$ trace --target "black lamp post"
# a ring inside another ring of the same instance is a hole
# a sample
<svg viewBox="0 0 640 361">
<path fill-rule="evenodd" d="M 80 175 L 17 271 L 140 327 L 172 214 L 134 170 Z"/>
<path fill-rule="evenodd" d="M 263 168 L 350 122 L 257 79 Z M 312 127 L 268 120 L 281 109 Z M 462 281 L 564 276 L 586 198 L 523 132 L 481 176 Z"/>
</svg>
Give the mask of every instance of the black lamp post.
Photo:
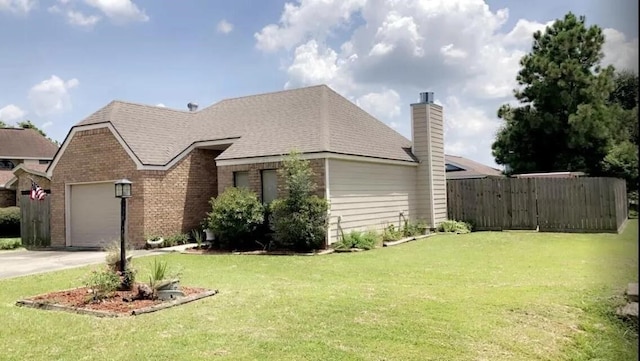
<svg viewBox="0 0 640 361">
<path fill-rule="evenodd" d="M 126 267 L 125 240 L 125 232 L 126 210 L 126 199 L 132 196 L 131 189 L 132 182 L 127 179 L 122 179 L 115 182 L 115 197 L 121 199 L 121 227 L 120 250 L 120 272 L 124 274 Z"/>
</svg>

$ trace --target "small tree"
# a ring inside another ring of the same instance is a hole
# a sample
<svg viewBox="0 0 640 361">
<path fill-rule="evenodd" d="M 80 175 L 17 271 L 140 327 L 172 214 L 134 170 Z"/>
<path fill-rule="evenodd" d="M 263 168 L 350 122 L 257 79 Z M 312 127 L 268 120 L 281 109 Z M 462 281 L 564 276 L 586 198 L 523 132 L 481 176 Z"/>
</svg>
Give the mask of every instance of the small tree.
<svg viewBox="0 0 640 361">
<path fill-rule="evenodd" d="M 298 251 L 308 251 L 324 247 L 327 231 L 327 215 L 328 205 L 327 200 L 312 194 L 317 187 L 313 180 L 314 174 L 308 161 L 300 158 L 300 153 L 293 151 L 284 159 L 282 168 L 278 170 L 281 178 L 285 180 L 286 197 L 274 200 L 270 206 L 271 212 L 270 226 L 274 233 L 274 245 L 278 248 L 283 248 Z"/>
<path fill-rule="evenodd" d="M 207 214 L 208 218 L 208 227 L 214 232 L 221 242 L 221 246 L 231 248 L 244 248 L 253 242 L 254 233 L 264 220 L 264 208 L 253 192 L 245 188 L 238 188 L 232 187 L 227 189 L 216 198 L 211 198 L 212 211 Z"/>
</svg>

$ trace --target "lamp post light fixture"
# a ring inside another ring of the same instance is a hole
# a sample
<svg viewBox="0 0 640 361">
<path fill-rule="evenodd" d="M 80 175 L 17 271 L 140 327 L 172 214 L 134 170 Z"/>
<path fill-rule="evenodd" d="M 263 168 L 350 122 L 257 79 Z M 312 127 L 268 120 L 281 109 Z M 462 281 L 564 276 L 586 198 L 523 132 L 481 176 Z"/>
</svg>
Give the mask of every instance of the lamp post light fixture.
<svg viewBox="0 0 640 361">
<path fill-rule="evenodd" d="M 126 269 L 125 239 L 126 208 L 126 199 L 132 196 L 131 188 L 132 182 L 127 179 L 122 179 L 115 182 L 115 197 L 121 199 L 121 223 L 120 246 L 120 265 L 119 270 L 123 276 Z"/>
</svg>

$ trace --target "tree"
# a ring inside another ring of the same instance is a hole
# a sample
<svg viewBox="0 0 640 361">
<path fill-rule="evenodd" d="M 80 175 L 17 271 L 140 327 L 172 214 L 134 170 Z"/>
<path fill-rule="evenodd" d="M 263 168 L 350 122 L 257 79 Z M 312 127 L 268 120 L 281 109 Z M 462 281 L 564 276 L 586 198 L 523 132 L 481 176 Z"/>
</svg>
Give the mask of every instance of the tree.
<svg viewBox="0 0 640 361">
<path fill-rule="evenodd" d="M 0 121 L 0 128 L 5 128 L 9 127 L 7 123 L 6 123 L 1 120 Z"/>
<path fill-rule="evenodd" d="M 20 127 L 26 129 L 32 129 L 36 131 L 44 137 L 47 137 L 46 133 L 40 129 L 29 120 L 25 120 L 17 123 L 18 127 Z"/>
<path fill-rule="evenodd" d="M 516 78 L 519 86 L 514 92 L 515 98 L 522 104 L 516 108 L 504 104 L 498 111 L 498 117 L 505 121 L 492 146 L 492 151 L 497 163 L 509 165 L 510 171 L 516 173 L 550 171 L 583 171 L 595 175 L 603 173 L 602 161 L 618 138 L 617 106 L 612 107 L 607 99 L 614 88 L 613 67 L 601 68 L 600 63 L 603 56 L 601 49 L 605 39 L 599 26 L 585 27 L 585 17 L 577 17 L 569 12 L 564 18 L 547 27 L 543 33 L 539 31 L 534 34 L 531 52 L 523 57 L 520 62 L 521 68 Z"/>
</svg>

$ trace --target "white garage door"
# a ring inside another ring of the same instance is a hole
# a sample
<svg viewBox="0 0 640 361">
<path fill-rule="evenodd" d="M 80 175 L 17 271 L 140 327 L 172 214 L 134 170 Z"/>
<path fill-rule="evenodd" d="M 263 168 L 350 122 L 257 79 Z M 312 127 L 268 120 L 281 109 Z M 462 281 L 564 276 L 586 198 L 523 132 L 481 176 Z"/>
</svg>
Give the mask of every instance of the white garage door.
<svg viewBox="0 0 640 361">
<path fill-rule="evenodd" d="M 120 200 L 114 196 L 114 185 L 112 181 L 107 183 L 72 185 L 70 188 L 70 240 L 71 246 L 80 247 L 103 247 L 115 240 L 119 240 L 120 236 Z"/>
</svg>

